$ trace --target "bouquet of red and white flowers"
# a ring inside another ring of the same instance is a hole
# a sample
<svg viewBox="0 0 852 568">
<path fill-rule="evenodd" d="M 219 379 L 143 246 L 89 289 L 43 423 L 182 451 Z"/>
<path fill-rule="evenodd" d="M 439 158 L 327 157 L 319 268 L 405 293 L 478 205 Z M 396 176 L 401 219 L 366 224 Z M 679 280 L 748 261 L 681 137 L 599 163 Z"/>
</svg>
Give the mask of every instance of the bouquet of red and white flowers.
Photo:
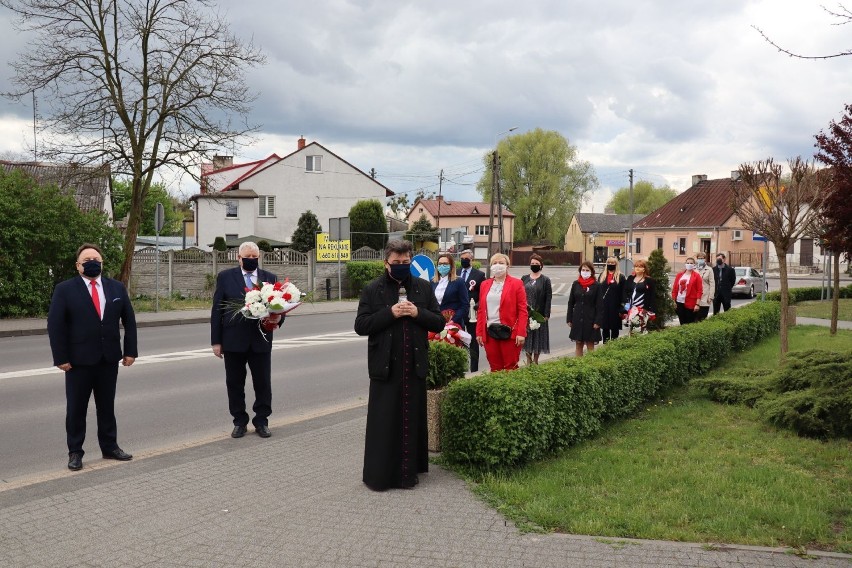
<svg viewBox="0 0 852 568">
<path fill-rule="evenodd" d="M 263 319 L 275 314 L 286 314 L 300 305 L 303 293 L 286 278 L 284 282 L 269 283 L 265 282 L 256 284 L 253 289 L 246 288 L 246 293 L 243 304 L 239 311 L 246 319 Z"/>
<path fill-rule="evenodd" d="M 442 313 L 446 321 L 445 328 L 439 332 L 428 332 L 428 339 L 431 341 L 441 341 L 458 346 L 469 346 L 472 338 L 472 336 L 467 332 L 457 323 L 451 320 L 454 315 L 454 310 L 444 310 Z"/>
<path fill-rule="evenodd" d="M 647 333 L 647 323 L 656 319 L 655 313 L 654 313 L 637 306 L 631 306 L 624 316 L 625 322 L 625 326 L 629 328 L 629 333 L 633 333 L 634 329 L 638 328 L 640 333 Z"/>
</svg>

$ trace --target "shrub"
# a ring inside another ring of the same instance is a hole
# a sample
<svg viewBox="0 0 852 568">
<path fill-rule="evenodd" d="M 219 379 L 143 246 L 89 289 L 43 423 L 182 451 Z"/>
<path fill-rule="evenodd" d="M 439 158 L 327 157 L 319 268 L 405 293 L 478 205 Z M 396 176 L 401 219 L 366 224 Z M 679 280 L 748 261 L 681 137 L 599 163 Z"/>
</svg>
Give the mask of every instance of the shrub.
<svg viewBox="0 0 852 568">
<path fill-rule="evenodd" d="M 822 299 L 823 289 L 819 287 L 810 287 L 806 288 L 792 288 L 788 289 L 789 303 L 792 305 L 798 302 L 820 300 Z M 852 298 L 852 284 L 839 288 L 839 298 Z M 775 302 L 780 302 L 780 291 L 774 291 L 766 294 L 766 299 Z"/>
<path fill-rule="evenodd" d="M 227 249 L 226 242 L 225 238 L 221 236 L 216 236 L 212 248 L 217 251 L 226 251 Z"/>
<path fill-rule="evenodd" d="M 382 275 L 385 272 L 384 261 L 351 261 L 346 263 L 347 274 L 354 295 L 359 295 L 364 286 L 372 280 Z"/>
<path fill-rule="evenodd" d="M 850 353 L 839 353 L 817 350 L 788 353 L 786 362 L 771 379 L 770 391 L 754 406 L 765 419 L 778 426 L 791 429 L 804 436 L 823 438 L 846 437 L 852 438 L 852 358 Z"/>
<path fill-rule="evenodd" d="M 544 382 L 531 380 L 534 368 L 527 367 L 513 372 L 490 373 L 466 380 L 454 381 L 449 385 L 442 407 L 442 453 L 450 462 L 471 464 L 488 467 L 499 467 L 524 463 L 544 456 L 549 447 L 554 419 L 554 398 Z"/>
<path fill-rule="evenodd" d="M 443 406 L 443 455 L 448 462 L 490 468 L 518 465 L 592 436 L 599 430 L 604 419 L 622 417 L 635 411 L 645 401 L 673 385 L 701 375 L 720 363 L 731 353 L 777 332 L 779 325 L 780 305 L 774 302 L 757 302 L 702 322 L 645 335 L 637 335 L 612 342 L 581 359 L 567 358 L 509 372 L 493 373 L 449 384 Z"/>
<path fill-rule="evenodd" d="M 429 341 L 429 366 L 426 379 L 428 389 L 439 389 L 444 387 L 454 380 L 463 377 L 468 367 L 467 348 L 456 346 L 443 342 Z"/>
<path fill-rule="evenodd" d="M 726 404 L 735 404 L 753 407 L 769 390 L 769 382 L 767 377 L 772 371 L 760 370 L 754 370 L 743 375 L 703 378 L 696 379 L 693 383 L 696 387 L 705 391 L 712 400 Z"/>
</svg>

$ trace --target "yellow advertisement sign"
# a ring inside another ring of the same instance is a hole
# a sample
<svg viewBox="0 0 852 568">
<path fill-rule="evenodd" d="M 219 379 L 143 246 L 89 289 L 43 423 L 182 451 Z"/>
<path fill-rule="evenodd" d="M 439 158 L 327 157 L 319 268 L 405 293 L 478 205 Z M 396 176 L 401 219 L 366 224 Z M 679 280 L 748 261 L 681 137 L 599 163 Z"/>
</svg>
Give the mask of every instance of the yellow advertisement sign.
<svg viewBox="0 0 852 568">
<path fill-rule="evenodd" d="M 325 262 L 350 261 L 350 240 L 337 241 L 333 241 L 329 239 L 328 233 L 318 233 L 316 239 L 316 262 Z"/>
</svg>

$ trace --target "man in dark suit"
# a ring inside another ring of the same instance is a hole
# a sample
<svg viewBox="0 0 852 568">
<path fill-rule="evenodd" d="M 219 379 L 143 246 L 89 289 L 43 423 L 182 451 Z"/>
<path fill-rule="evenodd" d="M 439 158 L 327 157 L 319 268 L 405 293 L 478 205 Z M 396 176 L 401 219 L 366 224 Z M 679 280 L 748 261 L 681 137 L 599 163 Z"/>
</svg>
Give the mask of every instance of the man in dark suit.
<svg viewBox="0 0 852 568">
<path fill-rule="evenodd" d="M 275 315 L 260 321 L 248 319 L 237 313 L 234 304 L 243 301 L 247 290 L 265 283 L 274 283 L 278 280 L 275 274 L 258 268 L 259 248 L 255 243 L 248 241 L 240 246 L 238 255 L 240 266 L 222 271 L 218 274 L 211 315 L 211 342 L 214 355 L 224 359 L 229 407 L 234 426 L 231 436 L 235 438 L 244 437 L 249 420 L 245 400 L 246 364 L 251 371 L 255 400 L 253 407 L 254 417 L 252 421 L 256 432 L 260 437 L 267 438 L 272 436 L 267 423 L 271 412 L 271 368 L 272 330 L 283 323 L 283 315 Z"/>
<path fill-rule="evenodd" d="M 719 314 L 721 309 L 728 312 L 731 308 L 732 289 L 736 281 L 736 274 L 734 269 L 726 263 L 726 257 L 724 253 L 719 253 L 716 258 L 716 265 L 713 269 L 714 280 L 715 284 L 715 296 L 713 300 L 714 315 Z"/>
<path fill-rule="evenodd" d="M 460 275 L 460 279 L 465 282 L 472 305 L 468 312 L 468 316 L 465 321 L 465 327 L 467 332 L 471 334 L 472 338 L 470 346 L 470 371 L 474 372 L 478 371 L 479 352 L 479 345 L 476 339 L 476 322 L 475 318 L 479 304 L 479 293 L 481 284 L 485 279 L 485 273 L 472 267 L 473 253 L 470 249 L 462 251 L 460 256 L 461 268 Z"/>
<path fill-rule="evenodd" d="M 117 442 L 117 429 L 114 407 L 119 360 L 125 366 L 131 366 L 138 356 L 135 314 L 125 287 L 121 282 L 102 276 L 102 255 L 98 245 L 84 244 L 77 251 L 76 266 L 80 275 L 60 283 L 55 287 L 48 315 L 48 331 L 54 365 L 65 372 L 66 408 L 66 429 L 69 454 L 68 468 L 75 471 L 82 468 L 83 446 L 86 430 L 86 418 L 89 399 L 94 392 L 97 416 L 98 438 L 103 458 L 126 461 L 133 457 L 121 449 Z M 124 344 L 122 349 L 119 322 L 124 326 Z"/>
</svg>

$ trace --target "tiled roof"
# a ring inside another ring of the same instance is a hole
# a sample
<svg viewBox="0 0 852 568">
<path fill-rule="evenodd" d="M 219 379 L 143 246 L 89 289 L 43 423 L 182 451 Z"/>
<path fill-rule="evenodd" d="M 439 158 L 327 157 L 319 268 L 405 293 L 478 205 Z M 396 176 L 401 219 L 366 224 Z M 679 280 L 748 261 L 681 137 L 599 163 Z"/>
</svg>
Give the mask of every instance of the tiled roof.
<svg viewBox="0 0 852 568">
<path fill-rule="evenodd" d="M 111 186 L 109 165 L 96 166 L 64 165 L 51 164 L 36 162 L 16 162 L 0 160 L 0 165 L 7 171 L 20 170 L 33 178 L 41 185 L 54 184 L 63 192 L 73 196 L 80 210 L 85 212 L 94 211 L 105 211 L 105 206 L 109 208 L 106 212 L 112 215 L 112 209 L 109 201 Z"/>
<path fill-rule="evenodd" d="M 490 215 L 490 204 L 483 202 L 466 202 L 443 200 L 440 209 L 440 217 L 461 217 L 482 216 L 486 217 Z M 413 206 L 409 214 L 421 205 L 432 217 L 437 217 L 438 213 L 438 199 L 429 200 L 419 199 Z M 503 217 L 515 217 L 515 214 L 503 207 Z"/>
<path fill-rule="evenodd" d="M 700 181 L 658 209 L 649 214 L 640 222 L 633 224 L 636 229 L 655 228 L 712 228 L 722 226 L 734 213 L 730 206 L 730 194 L 732 182 L 730 178 L 717 179 Z"/>
<path fill-rule="evenodd" d="M 626 214 L 590 213 L 576 213 L 575 215 L 582 233 L 622 233 L 629 227 L 631 215 Z M 645 215 L 634 214 L 633 217 L 634 224 L 638 221 L 642 219 Z"/>
</svg>

